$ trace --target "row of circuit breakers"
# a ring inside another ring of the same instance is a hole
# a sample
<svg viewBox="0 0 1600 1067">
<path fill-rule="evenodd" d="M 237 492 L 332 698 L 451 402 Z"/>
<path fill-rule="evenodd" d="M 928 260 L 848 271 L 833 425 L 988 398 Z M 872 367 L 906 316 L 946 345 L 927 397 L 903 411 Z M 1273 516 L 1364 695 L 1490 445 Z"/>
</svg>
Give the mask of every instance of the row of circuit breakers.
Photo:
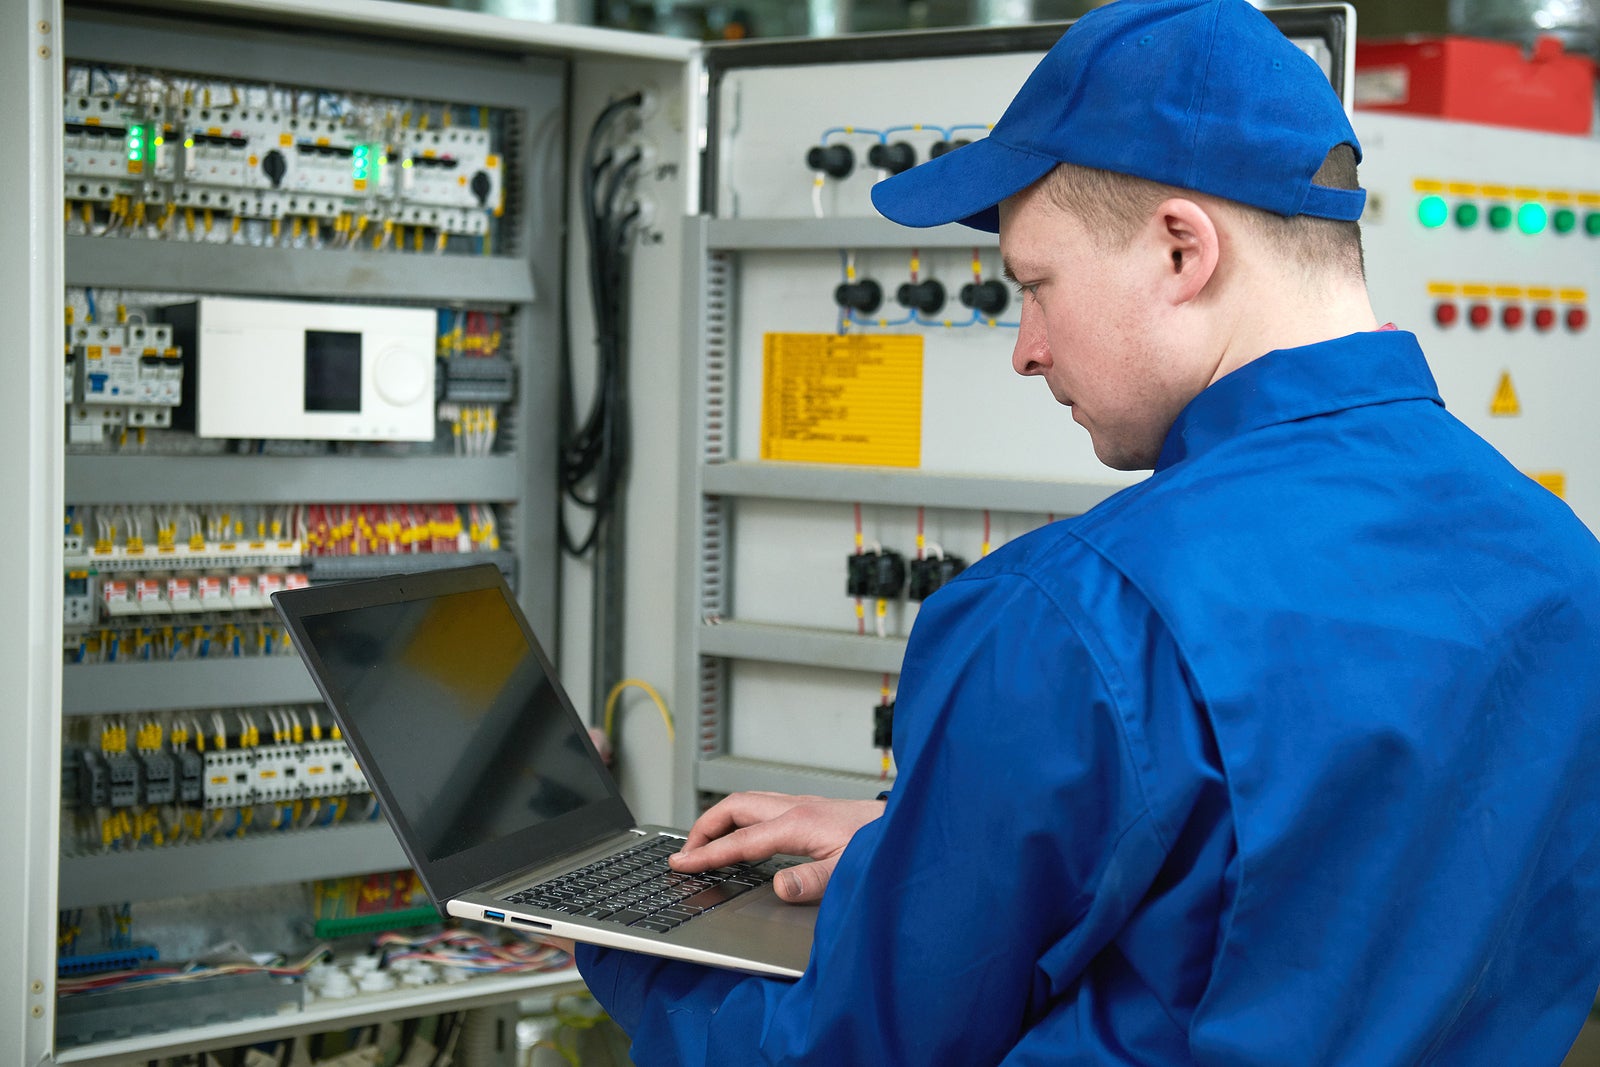
<svg viewBox="0 0 1600 1067">
<path fill-rule="evenodd" d="M 76 777 L 76 800 L 85 807 L 118 809 L 175 804 L 211 810 L 257 804 L 356 795 L 371 791 L 348 746 L 341 740 L 323 740 L 296 744 L 268 744 L 255 747 L 199 751 L 187 744 L 169 743 L 138 747 L 130 751 L 105 751 L 84 747 L 67 760 Z"/>
<path fill-rule="evenodd" d="M 124 198 L 147 209 L 201 210 L 257 219 L 305 218 L 331 220 L 347 216 L 431 229 L 448 234 L 483 235 L 503 206 L 502 162 L 492 149 L 490 131 L 484 127 L 404 128 L 390 122 L 371 124 L 245 107 L 207 107 L 158 101 L 133 102 L 107 95 L 70 95 L 64 100 L 66 200 L 104 204 Z"/>
</svg>

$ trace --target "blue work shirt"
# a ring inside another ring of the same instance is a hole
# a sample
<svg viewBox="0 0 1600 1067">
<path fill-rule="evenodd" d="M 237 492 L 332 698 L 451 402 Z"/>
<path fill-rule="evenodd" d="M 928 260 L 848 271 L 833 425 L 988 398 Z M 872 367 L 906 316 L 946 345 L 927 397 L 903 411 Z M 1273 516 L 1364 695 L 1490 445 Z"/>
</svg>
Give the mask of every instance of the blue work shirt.
<svg viewBox="0 0 1600 1067">
<path fill-rule="evenodd" d="M 1378 331 L 1268 354 L 1217 381 L 1186 406 L 1168 435 L 1154 475 L 1083 515 L 1030 533 L 981 561 L 925 603 L 909 643 L 897 701 L 895 748 L 900 774 L 883 816 L 856 834 L 826 890 L 808 971 L 793 983 L 582 947 L 578 962 L 596 997 L 631 1034 L 639 1064 L 1159 1064 L 1272 1065 L 1559 1064 L 1600 985 L 1600 546 L 1560 500 L 1525 477 L 1445 411 L 1413 335 Z"/>
</svg>

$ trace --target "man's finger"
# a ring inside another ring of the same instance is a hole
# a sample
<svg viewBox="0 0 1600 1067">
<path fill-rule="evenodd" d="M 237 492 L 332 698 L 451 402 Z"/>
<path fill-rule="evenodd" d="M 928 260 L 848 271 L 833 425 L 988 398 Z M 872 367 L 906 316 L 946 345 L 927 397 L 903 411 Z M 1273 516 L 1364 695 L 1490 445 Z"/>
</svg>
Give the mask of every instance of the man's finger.
<svg viewBox="0 0 1600 1067">
<path fill-rule="evenodd" d="M 695 847 L 688 847 L 669 857 L 669 864 L 674 870 L 691 873 L 702 871 L 738 862 L 761 862 L 786 849 L 783 824 L 767 821 L 743 827 Z"/>
<path fill-rule="evenodd" d="M 837 861 L 837 856 L 794 866 L 779 872 L 774 881 L 774 888 L 779 897 L 789 903 L 810 903 L 820 901 Z"/>
<path fill-rule="evenodd" d="M 773 819 L 808 798 L 768 792 L 747 791 L 730 795 L 710 808 L 696 820 L 690 830 L 683 851 L 698 848 L 739 828 Z"/>
</svg>

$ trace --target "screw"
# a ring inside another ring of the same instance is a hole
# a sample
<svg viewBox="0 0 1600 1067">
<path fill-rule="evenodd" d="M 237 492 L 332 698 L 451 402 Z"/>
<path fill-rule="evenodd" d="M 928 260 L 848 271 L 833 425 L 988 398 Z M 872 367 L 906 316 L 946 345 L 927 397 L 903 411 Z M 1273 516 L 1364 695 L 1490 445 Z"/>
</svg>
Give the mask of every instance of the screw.
<svg viewBox="0 0 1600 1067">
<path fill-rule="evenodd" d="M 41 59 L 48 59 L 52 55 L 48 46 L 41 46 L 38 50 L 38 54 Z"/>
<path fill-rule="evenodd" d="M 31 1010 L 31 1015 L 35 1018 L 42 1018 L 43 1014 L 43 1007 L 39 1005 L 34 1005 Z"/>
<path fill-rule="evenodd" d="M 44 983 L 36 978 L 30 985 L 30 989 L 32 993 L 37 994 L 42 993 L 44 989 Z"/>
<path fill-rule="evenodd" d="M 38 24 L 38 31 L 42 34 L 48 34 L 50 31 L 50 23 L 45 20 L 41 20 Z"/>
</svg>

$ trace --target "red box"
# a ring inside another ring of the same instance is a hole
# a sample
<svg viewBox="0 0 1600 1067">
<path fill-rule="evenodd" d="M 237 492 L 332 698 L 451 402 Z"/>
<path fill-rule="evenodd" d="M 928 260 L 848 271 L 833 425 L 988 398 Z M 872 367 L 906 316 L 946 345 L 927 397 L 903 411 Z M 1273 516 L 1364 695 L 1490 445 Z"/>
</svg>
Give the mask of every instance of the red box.
<svg viewBox="0 0 1600 1067">
<path fill-rule="evenodd" d="M 1357 109 L 1416 113 L 1469 122 L 1571 134 L 1589 134 L 1594 118 L 1595 62 L 1585 56 L 1566 53 L 1556 37 L 1540 37 L 1530 55 L 1518 44 L 1460 36 L 1410 37 L 1392 41 L 1359 41 L 1356 51 L 1355 102 Z"/>
</svg>

